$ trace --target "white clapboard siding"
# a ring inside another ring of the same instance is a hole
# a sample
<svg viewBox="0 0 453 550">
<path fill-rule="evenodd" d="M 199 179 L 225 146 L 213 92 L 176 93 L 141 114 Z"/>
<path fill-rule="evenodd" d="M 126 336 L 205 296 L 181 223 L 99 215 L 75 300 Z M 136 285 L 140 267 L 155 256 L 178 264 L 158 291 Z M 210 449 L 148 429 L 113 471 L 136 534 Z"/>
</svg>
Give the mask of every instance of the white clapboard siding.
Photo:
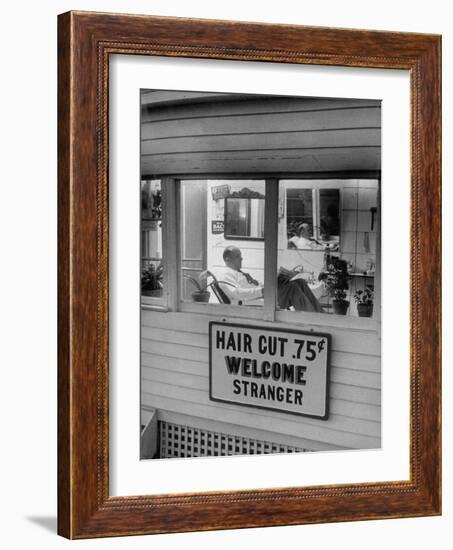
<svg viewBox="0 0 453 550">
<path fill-rule="evenodd" d="M 336 351 L 334 355 L 334 362 L 336 367 L 341 367 L 350 371 L 355 372 L 371 373 L 380 378 L 380 356 Z M 172 348 L 168 346 L 161 348 L 160 352 L 157 346 L 151 343 L 147 344 L 147 349 L 151 349 L 151 353 L 156 355 L 169 356 L 173 358 L 177 363 L 178 359 L 178 348 L 175 348 L 175 353 L 172 352 Z M 187 354 L 181 357 L 181 364 L 184 365 L 190 365 L 193 361 L 187 358 Z M 147 354 L 143 353 L 143 360 L 146 361 Z M 152 343 L 153 339 L 152 337 L 148 341 Z M 166 355 L 162 353 L 165 349 Z M 162 345 L 160 341 L 158 345 Z"/>
<path fill-rule="evenodd" d="M 204 155 L 211 158 L 200 158 L 200 155 L 183 155 L 157 160 L 153 157 L 142 157 L 142 171 L 143 177 L 157 177 L 163 174 L 169 174 L 183 177 L 188 174 L 208 174 L 248 173 L 252 170 L 263 173 L 278 172 L 286 173 L 317 172 L 350 172 L 366 170 L 380 171 L 379 148 L 344 148 L 346 149 L 309 150 L 294 152 L 289 151 L 282 154 L 263 155 L 259 152 L 215 154 Z"/>
<path fill-rule="evenodd" d="M 272 134 L 284 136 L 286 132 L 309 132 L 313 134 L 319 132 L 323 135 L 329 135 L 328 129 L 334 134 L 335 130 L 373 128 L 379 128 L 379 110 L 367 107 L 360 109 L 346 109 L 309 112 L 303 112 L 259 114 L 232 116 L 177 119 L 154 122 L 143 121 L 142 130 L 142 140 L 167 138 L 168 142 L 173 138 L 184 136 L 200 137 L 205 136 L 215 136 L 229 138 L 242 135 Z"/>
<path fill-rule="evenodd" d="M 153 381 L 142 381 L 142 396 L 152 395 L 167 398 L 175 399 L 185 404 L 184 411 L 189 414 L 193 414 L 189 408 L 195 402 L 212 408 L 211 412 L 216 420 L 222 419 L 231 422 L 232 417 L 236 419 L 235 423 L 242 425 L 249 425 L 250 415 L 262 417 L 267 424 L 267 429 L 271 430 L 273 426 L 280 431 L 283 424 L 285 432 L 319 440 L 320 430 L 318 426 L 321 421 L 306 417 L 276 412 L 264 409 L 252 409 L 248 407 L 242 407 L 238 405 L 220 402 L 215 403 L 209 400 L 206 390 L 196 390 Z M 357 437 L 363 436 L 368 437 L 380 437 L 380 422 L 359 419 L 355 420 L 355 429 L 352 433 L 348 428 L 352 419 L 330 412 L 328 423 L 324 421 L 322 432 L 327 441 L 341 443 L 341 433 L 348 437 L 350 433 Z M 313 430 L 318 430 L 318 436 L 313 438 Z M 222 415 L 218 417 L 214 410 L 218 411 Z M 246 423 L 243 417 L 247 416 Z"/>
<path fill-rule="evenodd" d="M 185 327 L 185 332 L 206 334 L 210 321 L 221 322 L 223 320 L 222 314 L 217 315 L 214 313 L 209 316 L 201 314 L 195 314 L 191 315 L 191 321 L 189 325 L 187 323 L 187 314 L 184 312 L 173 312 L 169 315 L 162 315 L 162 318 L 155 316 L 155 312 L 144 309 L 142 317 L 142 325 L 145 326 L 173 330 L 177 330 L 181 327 Z M 348 326 L 345 326 L 345 318 L 341 316 L 325 314 L 325 315 L 315 314 L 316 320 L 312 313 L 292 312 L 284 312 L 290 314 L 294 313 L 294 320 L 292 314 L 290 320 L 286 323 L 280 323 L 282 328 L 297 328 L 301 330 L 321 330 L 322 327 L 328 326 L 336 331 L 346 333 L 353 331 L 358 333 L 367 334 L 371 331 L 369 324 L 368 319 L 363 319 L 363 326 L 356 326 L 352 329 Z M 262 322 L 263 326 L 267 326 L 270 330 L 273 328 L 273 323 Z M 244 322 L 243 320 L 230 318 L 230 322 Z M 245 305 L 242 309 L 246 310 L 248 309 Z"/>
<path fill-rule="evenodd" d="M 165 341 L 153 340 L 143 337 L 142 346 L 142 351 L 152 354 L 161 355 L 174 358 L 186 359 L 190 359 L 194 361 L 203 362 L 207 362 L 207 347 L 199 346 L 191 344 L 183 344 L 178 340 L 163 342 Z M 363 361 L 364 364 L 368 360 L 368 356 L 364 353 L 357 355 L 352 353 L 349 355 L 355 355 L 354 361 L 358 362 Z M 337 366 L 342 366 L 338 364 L 336 352 L 332 351 L 331 363 Z M 191 341 L 195 343 L 196 339 L 191 332 Z M 351 363 L 353 359 L 351 356 Z"/>
<path fill-rule="evenodd" d="M 332 335 L 332 344 L 329 397 L 330 415 L 327 421 L 270 411 L 214 402 L 209 400 L 209 366 L 208 331 L 210 316 L 191 314 L 188 322 L 188 313 L 166 313 L 143 310 L 142 317 L 142 406 L 159 408 L 179 414 L 197 416 L 204 413 L 213 422 L 228 422 L 249 430 L 262 429 L 272 432 L 272 422 L 278 420 L 278 431 L 292 436 L 317 441 L 326 445 L 336 445 L 354 448 L 374 448 L 379 446 L 381 425 L 380 390 L 380 350 L 376 332 L 372 330 L 329 328 L 323 328 Z"/>
<path fill-rule="evenodd" d="M 189 374 L 183 374 L 170 370 L 172 367 L 171 361 L 168 361 L 167 370 L 161 369 L 148 368 L 143 370 L 143 380 L 158 380 L 183 387 L 205 391 L 209 386 L 209 377 Z M 331 380 L 330 385 L 330 398 L 353 402 L 359 404 L 380 406 L 380 391 L 373 389 L 336 383 Z"/>
<path fill-rule="evenodd" d="M 209 92 L 177 91 L 158 90 L 152 90 L 148 91 L 142 91 L 141 96 L 141 106 L 148 106 L 152 105 L 154 107 L 158 105 L 160 106 L 165 105 L 170 103 L 174 104 L 190 102 L 191 103 L 195 102 L 201 98 L 204 102 L 208 97 L 210 101 L 218 99 L 223 100 L 225 96 L 225 93 Z"/>
<path fill-rule="evenodd" d="M 201 153 L 223 151 L 228 147 L 228 152 L 233 151 L 253 150 L 257 151 L 278 150 L 292 150 L 337 147 L 355 147 L 364 144 L 371 146 L 380 146 L 380 128 L 352 129 L 338 130 L 334 132 L 330 130 L 316 131 L 272 132 L 240 134 L 235 134 L 233 141 L 230 136 L 219 135 L 176 137 L 169 139 L 162 139 L 156 138 L 142 141 L 142 154 L 152 156 L 167 155 L 181 153 Z"/>
<path fill-rule="evenodd" d="M 148 362 L 152 363 L 151 367 L 143 365 L 143 379 L 152 380 L 156 380 L 156 375 L 162 382 L 177 383 L 185 387 L 190 387 L 196 389 L 205 389 L 208 385 L 209 381 L 208 372 L 209 374 L 208 365 L 196 364 L 204 367 L 204 372 L 200 374 L 201 368 L 196 372 L 183 372 L 175 369 L 173 361 L 169 361 L 164 365 L 162 359 L 158 362 L 155 361 L 156 356 L 152 356 Z M 342 382 L 336 382 L 335 378 L 341 378 L 337 371 L 343 370 L 332 367 L 330 378 L 330 395 L 334 400 L 336 398 L 361 404 L 369 404 L 380 405 L 380 390 L 364 386 L 354 385 L 346 384 Z M 161 369 L 155 366 L 157 363 L 162 364 Z"/>
<path fill-rule="evenodd" d="M 143 110 L 142 121 L 142 175 L 252 172 L 302 172 L 372 170 L 380 170 L 380 105 L 379 101 L 337 100 L 328 100 L 305 98 L 277 98 L 256 96 L 252 99 L 231 99 L 190 103 L 175 96 L 175 103 L 170 102 L 173 94 L 169 93 L 168 100 L 163 106 L 164 96 Z"/>
<path fill-rule="evenodd" d="M 188 333 L 180 332 L 187 323 L 187 317 L 181 320 L 179 326 L 163 327 L 162 328 L 145 326 L 142 327 L 142 337 L 146 339 L 151 339 L 160 342 L 179 342 L 177 344 L 197 347 L 208 348 L 209 339 L 207 323 L 201 321 L 202 324 L 197 331 L 193 330 Z M 376 337 L 376 333 L 349 329 L 345 331 L 336 330 L 332 335 L 332 351 L 350 352 L 371 355 L 380 355 L 380 344 Z M 178 323 L 179 320 L 173 319 L 175 314 L 161 314 L 162 317 L 168 317 L 173 320 L 173 323 Z M 194 329 L 193 325 L 198 321 L 194 315 L 191 319 L 191 328 Z M 193 334 L 197 334 L 197 338 L 193 338 Z"/>
<path fill-rule="evenodd" d="M 367 121 L 373 122 L 369 126 L 380 126 L 380 105 L 374 100 L 355 100 L 351 101 L 346 99 L 331 100 L 313 99 L 309 98 L 282 100 L 276 100 L 266 96 L 253 100 L 210 102 L 209 97 L 207 102 L 199 102 L 195 104 L 167 103 L 166 107 L 155 106 L 143 111 L 142 122 L 145 125 L 161 124 L 167 122 L 194 120 L 198 121 L 218 119 L 225 119 L 232 121 L 239 119 L 251 119 L 273 117 L 284 117 L 288 115 L 299 115 L 316 124 L 315 128 L 331 127 L 314 121 L 317 115 L 321 116 L 320 121 L 330 120 L 322 117 L 326 113 L 332 113 L 334 116 L 332 120 L 338 120 L 335 116 L 342 111 L 347 111 L 345 118 L 350 118 L 349 114 L 354 111 L 361 113 L 374 111 L 374 114 L 367 114 Z M 144 138 L 151 137 L 145 133 Z"/>
<path fill-rule="evenodd" d="M 190 389 L 196 389 L 204 391 L 208 391 L 209 385 L 209 380 L 207 372 L 203 375 L 198 375 L 191 373 L 182 375 L 180 371 L 173 371 L 173 362 L 170 368 L 166 365 L 165 369 L 152 368 L 144 367 L 143 372 L 142 381 L 150 382 L 152 384 L 146 384 L 141 388 L 146 392 L 148 388 L 151 394 L 155 389 L 152 382 L 158 382 L 172 385 L 176 385 Z M 330 413 L 336 415 L 355 418 L 377 422 L 380 422 L 381 414 L 381 410 L 379 404 L 373 405 L 339 399 L 335 398 L 331 393 Z M 151 362 L 155 365 L 156 356 L 152 356 Z"/>
<path fill-rule="evenodd" d="M 272 424 L 269 417 L 264 414 L 264 410 L 255 410 L 247 407 L 246 413 L 242 411 L 243 407 L 233 406 L 229 409 L 218 404 L 197 403 L 184 401 L 184 391 L 181 396 L 153 394 L 142 394 L 143 402 L 152 401 L 157 409 L 169 409 L 182 414 L 190 414 L 202 418 L 207 418 L 219 423 L 218 431 L 221 431 L 221 425 L 226 421 L 234 425 L 247 426 L 249 430 L 249 437 L 255 438 L 254 429 L 267 431 L 272 435 Z M 294 417 L 293 421 L 287 420 L 292 415 L 288 415 L 284 418 L 274 418 L 278 426 L 278 434 L 286 434 L 294 438 L 309 439 L 347 448 L 371 449 L 380 447 L 380 435 L 364 435 L 353 432 L 347 432 L 331 429 L 326 426 L 320 429 L 318 425 L 311 425 L 301 421 L 302 417 Z"/>
<path fill-rule="evenodd" d="M 349 385 L 374 389 L 381 389 L 381 377 L 379 373 L 369 372 L 341 367 L 336 365 L 337 361 L 335 361 L 335 365 L 331 365 L 330 375 L 330 379 L 335 382 Z M 172 369 L 176 372 L 185 373 L 197 376 L 206 376 L 208 371 L 208 362 L 198 362 L 187 359 L 177 358 L 172 357 Z M 167 356 L 160 354 L 152 354 L 144 352 L 141 358 L 142 366 L 146 367 L 161 368 L 167 368 Z"/>
<path fill-rule="evenodd" d="M 143 120 L 155 121 L 164 119 L 181 118 L 181 110 L 186 117 L 243 115 L 252 112 L 256 114 L 264 114 L 270 112 L 317 111 L 371 107 L 379 109 L 381 103 L 375 100 L 337 98 L 300 98 L 296 97 L 240 94 L 222 94 L 199 92 L 153 91 L 154 101 L 147 101 L 145 96 L 142 101 L 143 113 Z M 193 94 L 197 96 L 197 102 L 188 96 L 180 98 L 180 94 Z M 166 107 L 157 109 L 158 103 L 162 105 L 165 100 Z M 215 103 L 211 100 L 215 99 Z"/>
</svg>

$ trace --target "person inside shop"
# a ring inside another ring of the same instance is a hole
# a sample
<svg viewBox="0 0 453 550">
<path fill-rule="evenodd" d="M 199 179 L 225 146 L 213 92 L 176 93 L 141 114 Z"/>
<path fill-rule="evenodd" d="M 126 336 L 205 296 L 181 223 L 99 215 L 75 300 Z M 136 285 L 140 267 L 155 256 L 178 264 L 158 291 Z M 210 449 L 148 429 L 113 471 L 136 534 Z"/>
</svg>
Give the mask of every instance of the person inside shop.
<svg viewBox="0 0 453 550">
<path fill-rule="evenodd" d="M 288 242 L 288 248 L 305 249 L 311 249 L 315 250 L 324 248 L 324 246 L 314 239 L 311 235 L 310 225 L 305 222 L 298 225 L 298 234 L 290 238 Z"/>
<path fill-rule="evenodd" d="M 233 246 L 229 246 L 224 249 L 223 256 L 225 267 L 219 277 L 219 286 L 228 297 L 231 304 L 240 305 L 263 305 L 263 285 L 242 269 L 243 256 L 240 248 Z M 281 309 L 287 309 L 318 312 L 323 313 L 323 309 L 309 287 L 307 282 L 299 277 L 293 278 L 288 270 L 281 270 L 278 279 L 278 304 Z"/>
<path fill-rule="evenodd" d="M 219 285 L 228 297 L 231 303 L 236 305 L 241 304 L 246 305 L 251 303 L 253 305 L 262 305 L 263 291 L 263 285 L 256 280 L 248 273 L 242 271 L 242 265 L 243 259 L 241 249 L 235 246 L 229 246 L 224 249 L 223 258 L 225 266 L 221 274 L 217 275 L 220 281 Z"/>
</svg>

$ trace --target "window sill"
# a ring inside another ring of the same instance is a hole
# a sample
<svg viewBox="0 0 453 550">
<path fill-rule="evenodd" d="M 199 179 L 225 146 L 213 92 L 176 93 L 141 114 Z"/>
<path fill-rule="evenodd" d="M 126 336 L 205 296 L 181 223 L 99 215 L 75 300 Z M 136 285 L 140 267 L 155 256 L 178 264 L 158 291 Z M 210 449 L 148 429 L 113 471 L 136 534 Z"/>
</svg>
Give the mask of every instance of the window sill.
<svg viewBox="0 0 453 550">
<path fill-rule="evenodd" d="M 373 318 L 353 317 L 338 315 L 308 312 L 282 311 L 277 310 L 275 313 L 275 319 L 270 323 L 282 324 L 290 326 L 307 327 L 316 327 L 320 329 L 333 328 L 362 331 L 377 331 L 379 327 L 379 319 Z M 179 313 L 188 313 L 205 315 L 220 318 L 240 318 L 254 320 L 264 323 L 270 322 L 264 319 L 264 311 L 262 306 L 240 306 L 220 304 L 181 302 L 179 309 Z"/>
<path fill-rule="evenodd" d="M 244 306 L 220 304 L 208 303 L 181 302 L 179 308 L 179 312 L 193 313 L 213 316 L 214 317 L 228 317 L 256 319 L 263 320 L 263 306 L 254 306 L 250 305 Z"/>
<path fill-rule="evenodd" d="M 311 327 L 316 326 L 322 328 L 329 327 L 343 329 L 362 331 L 377 331 L 380 322 L 374 318 L 370 318 L 347 316 L 323 313 L 283 311 L 276 311 L 275 322 L 301 326 L 308 325 Z"/>
<path fill-rule="evenodd" d="M 141 309 L 148 310 L 165 312 L 170 310 L 168 308 L 164 303 L 161 297 L 153 297 L 142 295 L 140 303 Z"/>
</svg>

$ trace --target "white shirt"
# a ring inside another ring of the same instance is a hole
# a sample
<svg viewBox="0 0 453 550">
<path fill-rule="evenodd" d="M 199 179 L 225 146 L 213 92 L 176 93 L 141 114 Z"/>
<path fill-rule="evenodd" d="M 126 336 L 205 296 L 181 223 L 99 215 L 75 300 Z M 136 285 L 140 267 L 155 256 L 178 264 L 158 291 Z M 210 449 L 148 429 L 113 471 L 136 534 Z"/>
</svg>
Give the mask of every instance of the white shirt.
<svg viewBox="0 0 453 550">
<path fill-rule="evenodd" d="M 249 283 L 246 276 L 241 272 L 226 266 L 216 274 L 219 284 L 219 285 L 228 297 L 233 305 L 238 305 L 240 301 L 241 303 L 253 301 L 254 299 L 253 305 L 261 305 L 261 301 L 257 299 L 263 298 L 262 290 L 262 286 L 257 286 Z M 222 282 L 228 283 L 230 284 L 222 284 Z"/>
<path fill-rule="evenodd" d="M 295 236 L 291 238 L 290 237 L 289 242 L 293 243 L 297 249 L 319 249 L 319 248 L 323 249 L 324 247 L 316 242 L 306 238 L 302 236 L 298 237 L 299 236 Z"/>
</svg>

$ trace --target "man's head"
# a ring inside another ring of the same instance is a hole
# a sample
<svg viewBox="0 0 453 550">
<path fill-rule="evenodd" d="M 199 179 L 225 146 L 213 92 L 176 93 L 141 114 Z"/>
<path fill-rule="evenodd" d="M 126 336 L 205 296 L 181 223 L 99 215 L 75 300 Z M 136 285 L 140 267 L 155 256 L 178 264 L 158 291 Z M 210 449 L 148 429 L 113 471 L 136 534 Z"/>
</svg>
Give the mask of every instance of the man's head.
<svg viewBox="0 0 453 550">
<path fill-rule="evenodd" d="M 242 264 L 242 256 L 241 251 L 238 247 L 234 246 L 229 246 L 224 249 L 223 256 L 224 261 L 227 266 L 237 271 L 241 270 Z"/>
<path fill-rule="evenodd" d="M 307 223 L 301 223 L 299 227 L 299 236 L 302 237 L 309 239 L 311 235 L 310 229 L 310 225 Z"/>
</svg>

